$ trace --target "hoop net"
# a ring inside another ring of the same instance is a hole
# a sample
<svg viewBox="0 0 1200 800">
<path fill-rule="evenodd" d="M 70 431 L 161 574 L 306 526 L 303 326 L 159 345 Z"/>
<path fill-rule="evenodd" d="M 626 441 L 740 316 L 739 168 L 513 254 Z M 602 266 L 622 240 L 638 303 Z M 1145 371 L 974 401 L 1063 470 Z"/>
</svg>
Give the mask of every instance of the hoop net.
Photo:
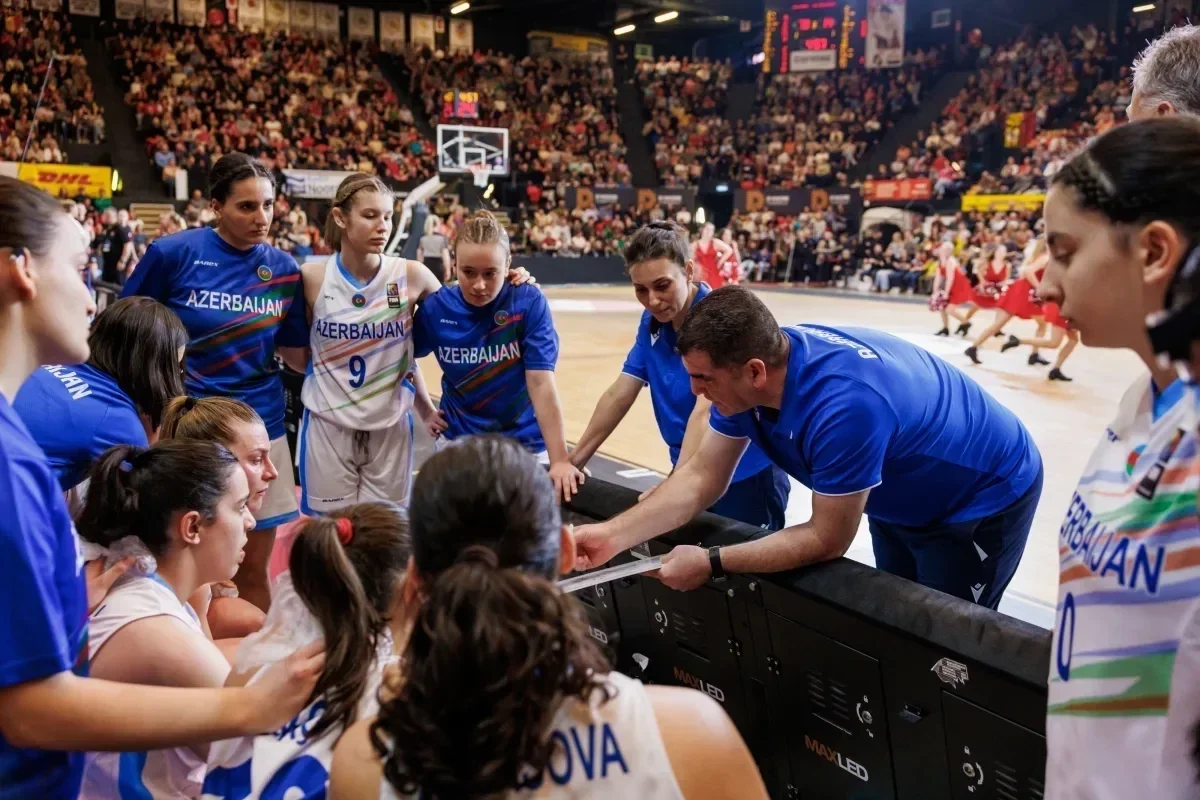
<svg viewBox="0 0 1200 800">
<path fill-rule="evenodd" d="M 479 188 L 486 188 L 488 184 L 490 176 L 485 165 L 481 164 L 475 164 L 468 167 L 472 177 L 475 186 Z"/>
</svg>

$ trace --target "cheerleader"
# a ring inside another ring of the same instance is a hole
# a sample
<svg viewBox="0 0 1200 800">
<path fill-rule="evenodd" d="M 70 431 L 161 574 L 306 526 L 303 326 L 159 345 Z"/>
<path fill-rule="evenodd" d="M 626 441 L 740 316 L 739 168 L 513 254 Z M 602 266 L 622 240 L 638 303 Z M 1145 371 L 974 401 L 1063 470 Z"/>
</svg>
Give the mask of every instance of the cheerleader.
<svg viewBox="0 0 1200 800">
<path fill-rule="evenodd" d="M 1050 338 L 1020 338 L 1010 335 L 1007 342 L 1001 348 L 1001 352 L 1023 345 L 1049 349 L 1058 351 L 1055 361 L 1047 377 L 1050 380 L 1069 382 L 1074 380 L 1062 373 L 1061 368 L 1067 359 L 1079 343 L 1079 335 L 1061 315 L 1058 303 L 1046 302 L 1042 304 L 1044 322 L 1051 327 Z"/>
<path fill-rule="evenodd" d="M 1001 296 L 1010 279 L 1009 268 L 1006 260 L 1007 254 L 1007 248 L 1003 245 L 997 245 L 990 259 L 981 259 L 982 263 L 976 265 L 975 273 L 978 278 L 978 284 L 972 289 L 972 303 L 979 309 L 993 309 L 997 307 Z"/>
<path fill-rule="evenodd" d="M 996 314 L 991 326 L 979 335 L 965 351 L 965 355 L 978 365 L 982 363 L 978 357 L 978 348 L 986 341 L 1001 331 L 1012 318 L 1031 319 L 1037 323 L 1036 339 L 1040 341 L 1045 333 L 1046 324 L 1042 305 L 1037 296 L 1037 289 L 1044 274 L 1049 257 L 1044 239 L 1039 239 L 1028 259 L 1021 269 L 1019 277 L 1007 286 L 996 305 Z M 1035 345 L 1027 362 L 1032 366 L 1050 364 L 1038 354 L 1038 345 Z"/>
<path fill-rule="evenodd" d="M 733 235 L 732 228 L 725 228 L 719 239 L 731 248 L 731 253 L 724 263 L 723 271 L 722 273 L 728 283 L 739 284 L 742 277 L 742 263 L 739 249 Z"/>
<path fill-rule="evenodd" d="M 733 248 L 723 240 L 714 238 L 715 226 L 711 223 L 706 223 L 702 229 L 700 237 L 692 246 L 692 260 L 698 265 L 700 280 L 714 289 L 719 288 L 725 284 L 725 264 L 734 254 Z"/>
<path fill-rule="evenodd" d="M 957 306 L 972 303 L 972 288 L 955 255 L 953 243 L 945 242 L 938 248 L 938 260 L 930 305 L 930 309 L 941 314 L 942 328 L 934 335 L 941 336 L 949 336 L 949 317 L 953 316 L 960 324 L 956 332 L 964 337 L 971 327 L 969 315 L 960 311 Z"/>
</svg>

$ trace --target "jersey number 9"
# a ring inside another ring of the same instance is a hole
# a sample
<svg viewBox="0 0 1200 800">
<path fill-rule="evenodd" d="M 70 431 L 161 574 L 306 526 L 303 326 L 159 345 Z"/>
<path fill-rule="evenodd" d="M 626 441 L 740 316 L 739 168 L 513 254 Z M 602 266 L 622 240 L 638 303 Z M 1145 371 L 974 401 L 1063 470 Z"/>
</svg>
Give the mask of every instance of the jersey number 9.
<svg viewBox="0 0 1200 800">
<path fill-rule="evenodd" d="M 364 359 L 357 355 L 350 358 L 348 365 L 351 376 L 349 383 L 350 387 L 355 389 L 359 388 L 363 385 L 366 374 L 366 364 Z"/>
</svg>

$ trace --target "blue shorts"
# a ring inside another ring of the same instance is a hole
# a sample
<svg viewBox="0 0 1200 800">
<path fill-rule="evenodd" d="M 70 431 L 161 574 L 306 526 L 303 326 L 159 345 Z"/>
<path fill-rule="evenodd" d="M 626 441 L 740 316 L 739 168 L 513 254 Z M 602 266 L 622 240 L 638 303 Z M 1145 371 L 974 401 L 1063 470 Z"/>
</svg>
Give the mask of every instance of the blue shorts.
<svg viewBox="0 0 1200 800">
<path fill-rule="evenodd" d="M 1014 574 L 1022 556 L 1042 489 L 1043 473 L 1040 468 L 1037 477 L 1025 494 L 1005 509 L 982 519 L 927 528 L 909 527 L 868 519 L 877 568 L 954 596 L 995 609 Z"/>
<path fill-rule="evenodd" d="M 788 475 L 776 466 L 772 465 L 753 476 L 731 484 L 725 494 L 707 511 L 763 529 L 775 531 L 785 527 L 785 513 L 791 488 Z"/>
</svg>

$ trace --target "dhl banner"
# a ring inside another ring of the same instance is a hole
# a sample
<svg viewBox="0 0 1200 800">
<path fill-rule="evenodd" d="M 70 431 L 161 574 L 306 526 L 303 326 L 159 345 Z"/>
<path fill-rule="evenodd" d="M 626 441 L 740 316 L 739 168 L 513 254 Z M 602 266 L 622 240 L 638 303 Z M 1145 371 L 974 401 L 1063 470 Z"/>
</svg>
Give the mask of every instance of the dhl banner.
<svg viewBox="0 0 1200 800">
<path fill-rule="evenodd" d="M 609 46 L 607 40 L 597 37 L 568 34 L 536 30 L 528 33 L 527 38 L 530 43 L 530 51 L 532 55 L 550 54 L 577 55 L 607 61 Z"/>
<path fill-rule="evenodd" d="M 1045 194 L 1029 193 L 1023 194 L 966 194 L 961 199 L 961 210 L 966 212 L 977 211 L 986 211 L 1037 210 L 1042 207 L 1045 199 Z"/>
<path fill-rule="evenodd" d="M 94 198 L 111 196 L 112 171 L 111 167 L 103 167 L 69 164 L 26 164 L 17 165 L 17 177 L 42 189 L 53 196 L 59 198 L 83 195 Z"/>
</svg>

